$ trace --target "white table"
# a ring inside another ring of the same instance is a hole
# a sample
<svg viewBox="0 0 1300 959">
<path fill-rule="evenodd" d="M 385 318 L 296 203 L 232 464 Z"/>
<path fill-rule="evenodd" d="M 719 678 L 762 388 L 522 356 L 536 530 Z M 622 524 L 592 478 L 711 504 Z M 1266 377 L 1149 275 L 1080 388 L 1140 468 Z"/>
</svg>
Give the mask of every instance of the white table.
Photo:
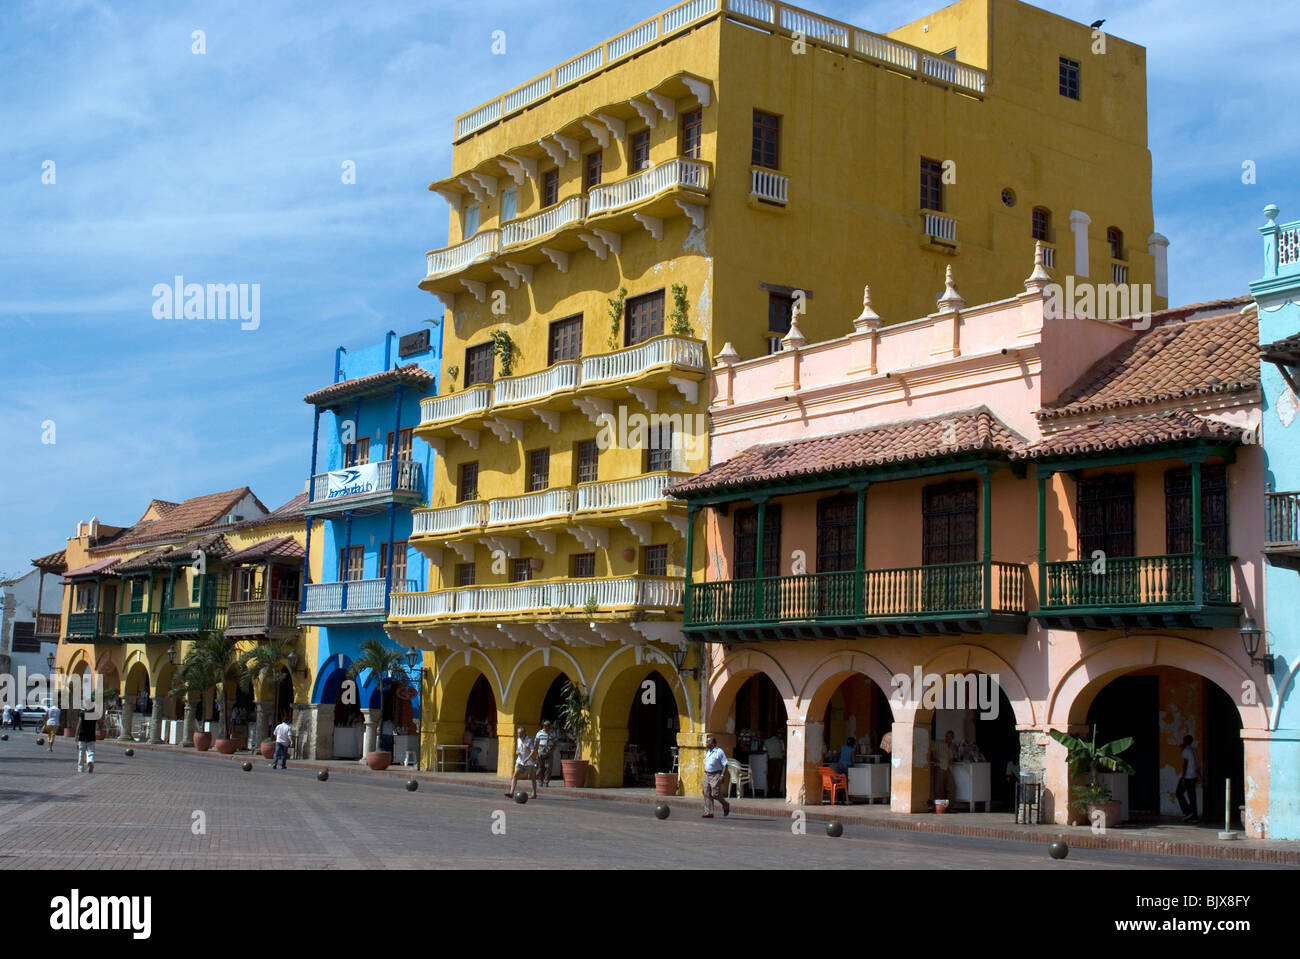
<svg viewBox="0 0 1300 959">
<path fill-rule="evenodd" d="M 363 745 L 364 726 L 358 725 L 356 726 L 336 726 L 334 732 L 334 742 L 333 753 L 335 758 L 348 759 L 354 759 L 361 758 Z"/>
<path fill-rule="evenodd" d="M 872 764 L 855 764 L 847 769 L 847 794 L 850 799 L 861 798 L 873 803 L 877 800 L 890 801 L 891 766 L 886 763 L 876 763 Z"/>
<path fill-rule="evenodd" d="M 990 763 L 955 762 L 951 767 L 955 787 L 953 801 L 968 803 L 972 813 L 978 803 L 983 801 L 985 813 L 989 811 L 991 787 L 991 767 Z"/>
<path fill-rule="evenodd" d="M 747 760 L 750 769 L 752 788 L 755 795 L 761 791 L 764 796 L 768 796 L 768 754 L 764 752 L 749 753 Z"/>
<path fill-rule="evenodd" d="M 468 747 L 462 744 L 438 744 L 436 748 L 436 761 L 435 765 L 436 771 L 447 771 L 448 762 L 459 767 L 462 771 L 467 769 Z M 447 756 L 450 751 L 452 756 Z"/>
</svg>

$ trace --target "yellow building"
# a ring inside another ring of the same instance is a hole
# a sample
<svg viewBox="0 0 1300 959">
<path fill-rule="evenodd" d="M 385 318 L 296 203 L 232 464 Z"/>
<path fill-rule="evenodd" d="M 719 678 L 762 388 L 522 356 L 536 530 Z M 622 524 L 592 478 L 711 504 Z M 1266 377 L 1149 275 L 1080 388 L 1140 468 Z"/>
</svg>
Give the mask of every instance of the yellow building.
<svg viewBox="0 0 1300 959">
<path fill-rule="evenodd" d="M 192 733 L 214 719 L 215 689 L 200 698 L 171 695 L 178 669 L 192 643 L 205 634 L 223 634 L 241 653 L 264 641 L 290 641 L 292 654 L 243 691 L 232 668 L 224 690 L 228 708 L 245 715 L 232 731 L 242 745 L 258 746 L 273 714 L 307 702 L 314 644 L 297 623 L 305 540 L 304 493 L 272 512 L 246 487 L 174 502 L 153 499 L 136 524 L 120 527 L 82 521 L 62 552 L 33 562 L 40 570 L 62 572 L 64 587 L 60 619 L 45 626 L 61 637 L 55 668 L 74 683 L 90 674 L 100 679 L 109 700 L 120 697 L 120 708 L 112 712 L 121 739 L 190 745 Z M 213 722 L 212 730 L 224 729 L 224 723 Z"/>
<path fill-rule="evenodd" d="M 1019 285 L 1035 239 L 1044 242 L 1049 271 L 1061 284 L 1141 284 L 1155 309 L 1164 306 L 1164 239 L 1153 232 L 1143 49 L 1013 0 L 964 0 L 889 34 L 877 34 L 767 0 L 689 0 L 642 23 L 456 119 L 451 175 L 430 185 L 451 204 L 449 247 L 429 252 L 423 287 L 446 307 L 441 395 L 426 399 L 418 432 L 438 450 L 429 509 L 417 514 L 412 540 L 432 559 L 431 591 L 396 597 L 389 627 L 396 639 L 436 651 L 423 755 L 479 737 L 484 764 L 506 775 L 513 768 L 514 728 L 556 717 L 561 676 L 590 692 L 594 727 L 587 742 L 592 784 L 617 785 L 671 770 L 678 746 L 687 789 L 699 785 L 698 661 L 679 631 L 685 514 L 662 490 L 673 477 L 708 466 L 707 370 L 725 343 L 745 358 L 777 350 L 794 314 L 809 340 L 832 338 L 857 311 L 861 282 L 903 276 L 874 305 L 887 320 L 930 314 L 947 265 L 958 263 L 970 302 L 990 301 Z"/>
</svg>

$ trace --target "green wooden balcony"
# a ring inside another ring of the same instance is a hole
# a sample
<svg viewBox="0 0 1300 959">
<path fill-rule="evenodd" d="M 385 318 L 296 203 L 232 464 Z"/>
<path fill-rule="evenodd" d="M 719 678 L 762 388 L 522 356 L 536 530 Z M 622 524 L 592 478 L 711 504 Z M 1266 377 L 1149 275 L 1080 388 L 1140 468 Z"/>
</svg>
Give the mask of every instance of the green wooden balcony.
<svg viewBox="0 0 1300 959">
<path fill-rule="evenodd" d="M 116 632 L 119 637 L 133 637 L 153 635 L 161 632 L 159 626 L 161 615 L 158 611 L 118 613 L 116 621 Z"/>
<path fill-rule="evenodd" d="M 684 628 L 696 638 L 719 643 L 773 639 L 852 637 L 867 635 L 918 635 L 972 633 L 1026 633 L 1025 594 L 1028 570 L 1025 565 L 989 561 L 884 569 L 839 571 L 689 584 Z"/>
<path fill-rule="evenodd" d="M 1199 571 L 1193 553 L 1140 557 L 1108 557 L 1103 561 L 1090 559 L 1047 563 L 1044 568 L 1045 586 L 1040 610 L 1033 614 L 1050 626 L 1073 629 L 1148 627 L 1192 627 L 1237 626 L 1241 610 L 1234 600 L 1233 577 L 1235 556 L 1201 556 Z"/>
<path fill-rule="evenodd" d="M 162 615 L 162 633 L 170 634 L 187 633 L 195 633 L 224 630 L 226 625 L 227 611 L 226 606 L 201 605 L 188 607 L 175 607 L 165 610 Z"/>
<path fill-rule="evenodd" d="M 112 612 L 91 610 L 68 615 L 66 638 L 68 642 L 94 642 L 112 639 L 114 635 Z"/>
</svg>

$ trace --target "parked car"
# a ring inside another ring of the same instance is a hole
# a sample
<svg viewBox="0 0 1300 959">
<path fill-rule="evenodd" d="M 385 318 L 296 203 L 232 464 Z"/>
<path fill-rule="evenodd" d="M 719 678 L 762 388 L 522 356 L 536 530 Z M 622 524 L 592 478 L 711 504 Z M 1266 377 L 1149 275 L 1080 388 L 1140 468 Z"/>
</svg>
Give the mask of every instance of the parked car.
<svg viewBox="0 0 1300 959">
<path fill-rule="evenodd" d="M 33 706 L 24 706 L 18 707 L 19 713 L 19 722 L 20 728 L 32 727 L 39 729 L 43 727 L 48 713 L 45 708 Z"/>
</svg>

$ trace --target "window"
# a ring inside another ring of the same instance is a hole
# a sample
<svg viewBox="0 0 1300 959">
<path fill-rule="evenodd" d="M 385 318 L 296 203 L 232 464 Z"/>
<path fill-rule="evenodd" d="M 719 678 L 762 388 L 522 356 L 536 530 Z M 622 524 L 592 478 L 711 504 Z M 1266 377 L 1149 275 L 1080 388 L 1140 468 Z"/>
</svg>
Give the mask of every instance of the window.
<svg viewBox="0 0 1300 959">
<path fill-rule="evenodd" d="M 397 431 L 397 459 L 407 461 L 412 460 L 413 428 L 408 427 Z M 385 449 L 385 459 L 393 459 L 394 432 L 390 430 L 387 434 Z"/>
<path fill-rule="evenodd" d="M 370 437 L 358 437 L 355 443 L 344 443 L 344 467 L 363 465 L 370 463 Z"/>
<path fill-rule="evenodd" d="M 1080 63 L 1062 56 L 1059 60 L 1059 91 L 1061 96 L 1080 101 Z"/>
<path fill-rule="evenodd" d="M 597 482 L 598 478 L 598 461 L 599 449 L 596 440 L 585 440 L 578 443 L 575 452 L 576 474 L 575 479 L 577 483 Z"/>
<path fill-rule="evenodd" d="M 922 209 L 943 212 L 943 204 L 942 165 L 940 161 L 926 158 L 922 158 L 920 162 L 920 203 Z"/>
<path fill-rule="evenodd" d="M 478 499 L 478 480 L 479 464 L 475 462 L 461 464 L 459 472 L 458 493 L 458 502 L 472 501 Z"/>
<path fill-rule="evenodd" d="M 630 170 L 634 173 L 646 169 L 650 166 L 650 130 L 645 130 L 632 135 L 629 153 Z"/>
<path fill-rule="evenodd" d="M 80 583 L 76 586 L 74 598 L 74 612 L 88 612 L 94 610 L 96 598 L 95 591 L 95 583 Z"/>
<path fill-rule="evenodd" d="M 493 380 L 494 364 L 493 344 L 485 343 L 467 349 L 466 353 L 465 374 L 465 386 L 471 386 L 481 384 L 490 384 Z"/>
<path fill-rule="evenodd" d="M 582 314 L 551 322 L 549 330 L 548 365 L 561 361 L 578 359 L 581 355 L 582 337 Z"/>
<path fill-rule="evenodd" d="M 233 572 L 234 600 L 244 602 L 253 601 L 261 598 L 256 587 L 256 571 L 251 568 L 238 568 Z M 132 599 L 133 612 L 138 611 L 134 609 L 134 595 Z"/>
<path fill-rule="evenodd" d="M 778 116 L 755 110 L 753 110 L 753 121 L 752 165 L 775 170 L 779 168 L 779 146 L 780 120 Z"/>
<path fill-rule="evenodd" d="M 558 202 L 559 169 L 555 168 L 544 172 L 542 179 L 542 207 L 548 207 Z"/>
<path fill-rule="evenodd" d="M 13 653 L 40 653 L 40 642 L 36 639 L 35 630 L 35 623 L 30 621 L 25 622 L 17 621 L 13 623 L 12 643 Z"/>
<path fill-rule="evenodd" d="M 1079 480 L 1077 494 L 1078 530 L 1078 547 L 1080 560 L 1089 560 L 1098 549 L 1110 557 L 1130 557 L 1134 555 L 1134 477 L 1132 473 L 1121 474 L 1106 474 Z"/>
<path fill-rule="evenodd" d="M 697 109 L 681 115 L 681 141 L 680 152 L 682 156 L 697 159 L 701 159 L 702 119 L 702 110 Z"/>
<path fill-rule="evenodd" d="M 203 576 L 202 574 L 195 573 L 191 578 L 191 590 L 190 605 L 198 605 L 200 600 Z"/>
<path fill-rule="evenodd" d="M 527 492 L 543 491 L 549 487 L 550 449 L 540 449 L 528 452 Z"/>
<path fill-rule="evenodd" d="M 135 578 L 131 580 L 130 593 L 130 613 L 138 613 L 143 611 L 144 591 L 145 581 L 139 578 Z"/>
<path fill-rule="evenodd" d="M 513 559 L 511 570 L 511 582 L 525 582 L 532 579 L 532 574 L 531 561 L 526 558 Z"/>
<path fill-rule="evenodd" d="M 595 553 L 586 553 L 584 554 L 575 554 L 571 556 L 570 571 L 572 578 L 590 578 L 595 576 Z"/>
<path fill-rule="evenodd" d="M 516 187 L 511 187 L 506 189 L 502 193 L 500 219 L 502 223 L 515 219 L 517 215 L 517 207 L 518 191 Z"/>
<path fill-rule="evenodd" d="M 1051 217 L 1050 211 L 1041 207 L 1035 207 L 1032 212 L 1032 238 L 1050 243 Z"/>
<path fill-rule="evenodd" d="M 277 600 L 290 601 L 297 601 L 300 597 L 299 583 L 300 571 L 295 569 L 290 569 L 279 566 L 273 566 L 270 573 L 273 581 L 273 598 Z"/>
<path fill-rule="evenodd" d="M 471 586 L 475 585 L 476 579 L 476 568 L 474 563 L 461 563 L 456 565 L 455 570 L 455 582 L 457 586 L 462 587 Z"/>
<path fill-rule="evenodd" d="M 349 548 L 345 547 L 340 549 L 340 565 L 341 579 L 345 581 L 361 580 L 364 575 L 364 546 L 357 545 Z"/>
<path fill-rule="evenodd" d="M 789 331 L 794 301 L 793 297 L 782 293 L 769 292 L 768 323 L 768 332 L 773 333 L 785 334 Z"/>
<path fill-rule="evenodd" d="M 733 527 L 733 541 L 735 562 L 734 579 L 749 579 L 755 577 L 757 544 L 758 512 L 756 506 L 737 510 Z M 763 576 L 778 576 L 781 551 L 781 505 L 769 503 L 764 514 Z"/>
<path fill-rule="evenodd" d="M 646 472 L 668 471 L 674 469 L 674 447 L 676 443 L 676 436 L 671 422 L 661 421 L 661 425 L 648 427 L 646 431 L 648 443 L 645 467 Z"/>
<path fill-rule="evenodd" d="M 856 568 L 857 530 L 857 497 L 853 494 L 841 494 L 831 497 L 820 499 L 817 504 L 817 564 L 816 571 L 820 573 L 852 570 Z"/>
<path fill-rule="evenodd" d="M 631 346 L 656 336 L 662 335 L 664 331 L 664 290 L 628 299 L 626 303 L 625 336 L 625 346 Z"/>
<path fill-rule="evenodd" d="M 589 191 L 592 187 L 601 184 L 603 164 L 603 153 L 600 149 L 585 155 L 583 169 L 583 191 Z"/>
<path fill-rule="evenodd" d="M 1228 556 L 1228 512 L 1226 471 L 1224 465 L 1202 465 L 1202 549 L 1206 556 Z M 1190 468 L 1170 469 L 1165 474 L 1166 520 L 1166 553 L 1173 555 L 1191 554 L 1193 550 L 1192 527 L 1193 522 L 1192 479 Z"/>
<path fill-rule="evenodd" d="M 407 567 L 407 541 L 396 541 L 393 546 L 393 552 L 394 562 L 392 574 L 392 586 L 395 591 L 401 591 L 405 586 Z M 383 579 L 388 573 L 388 543 L 381 543 L 378 576 Z"/>
<path fill-rule="evenodd" d="M 957 48 L 954 47 L 941 53 L 940 56 L 951 60 L 957 60 Z"/>
<path fill-rule="evenodd" d="M 1107 240 L 1110 250 L 1111 258 L 1117 260 L 1125 260 L 1125 255 L 1122 231 L 1115 227 L 1109 227 L 1107 230 Z"/>
<path fill-rule="evenodd" d="M 664 544 L 648 546 L 643 548 L 643 561 L 642 570 L 645 575 L 658 576 L 667 576 L 668 545 Z"/>
<path fill-rule="evenodd" d="M 978 558 L 978 484 L 974 481 L 954 481 L 925 487 L 923 491 L 923 528 L 922 565 L 975 562 Z"/>
<path fill-rule="evenodd" d="M 462 234 L 465 239 L 471 238 L 478 232 L 479 226 L 479 206 L 476 202 L 467 206 L 464 213 Z"/>
</svg>

